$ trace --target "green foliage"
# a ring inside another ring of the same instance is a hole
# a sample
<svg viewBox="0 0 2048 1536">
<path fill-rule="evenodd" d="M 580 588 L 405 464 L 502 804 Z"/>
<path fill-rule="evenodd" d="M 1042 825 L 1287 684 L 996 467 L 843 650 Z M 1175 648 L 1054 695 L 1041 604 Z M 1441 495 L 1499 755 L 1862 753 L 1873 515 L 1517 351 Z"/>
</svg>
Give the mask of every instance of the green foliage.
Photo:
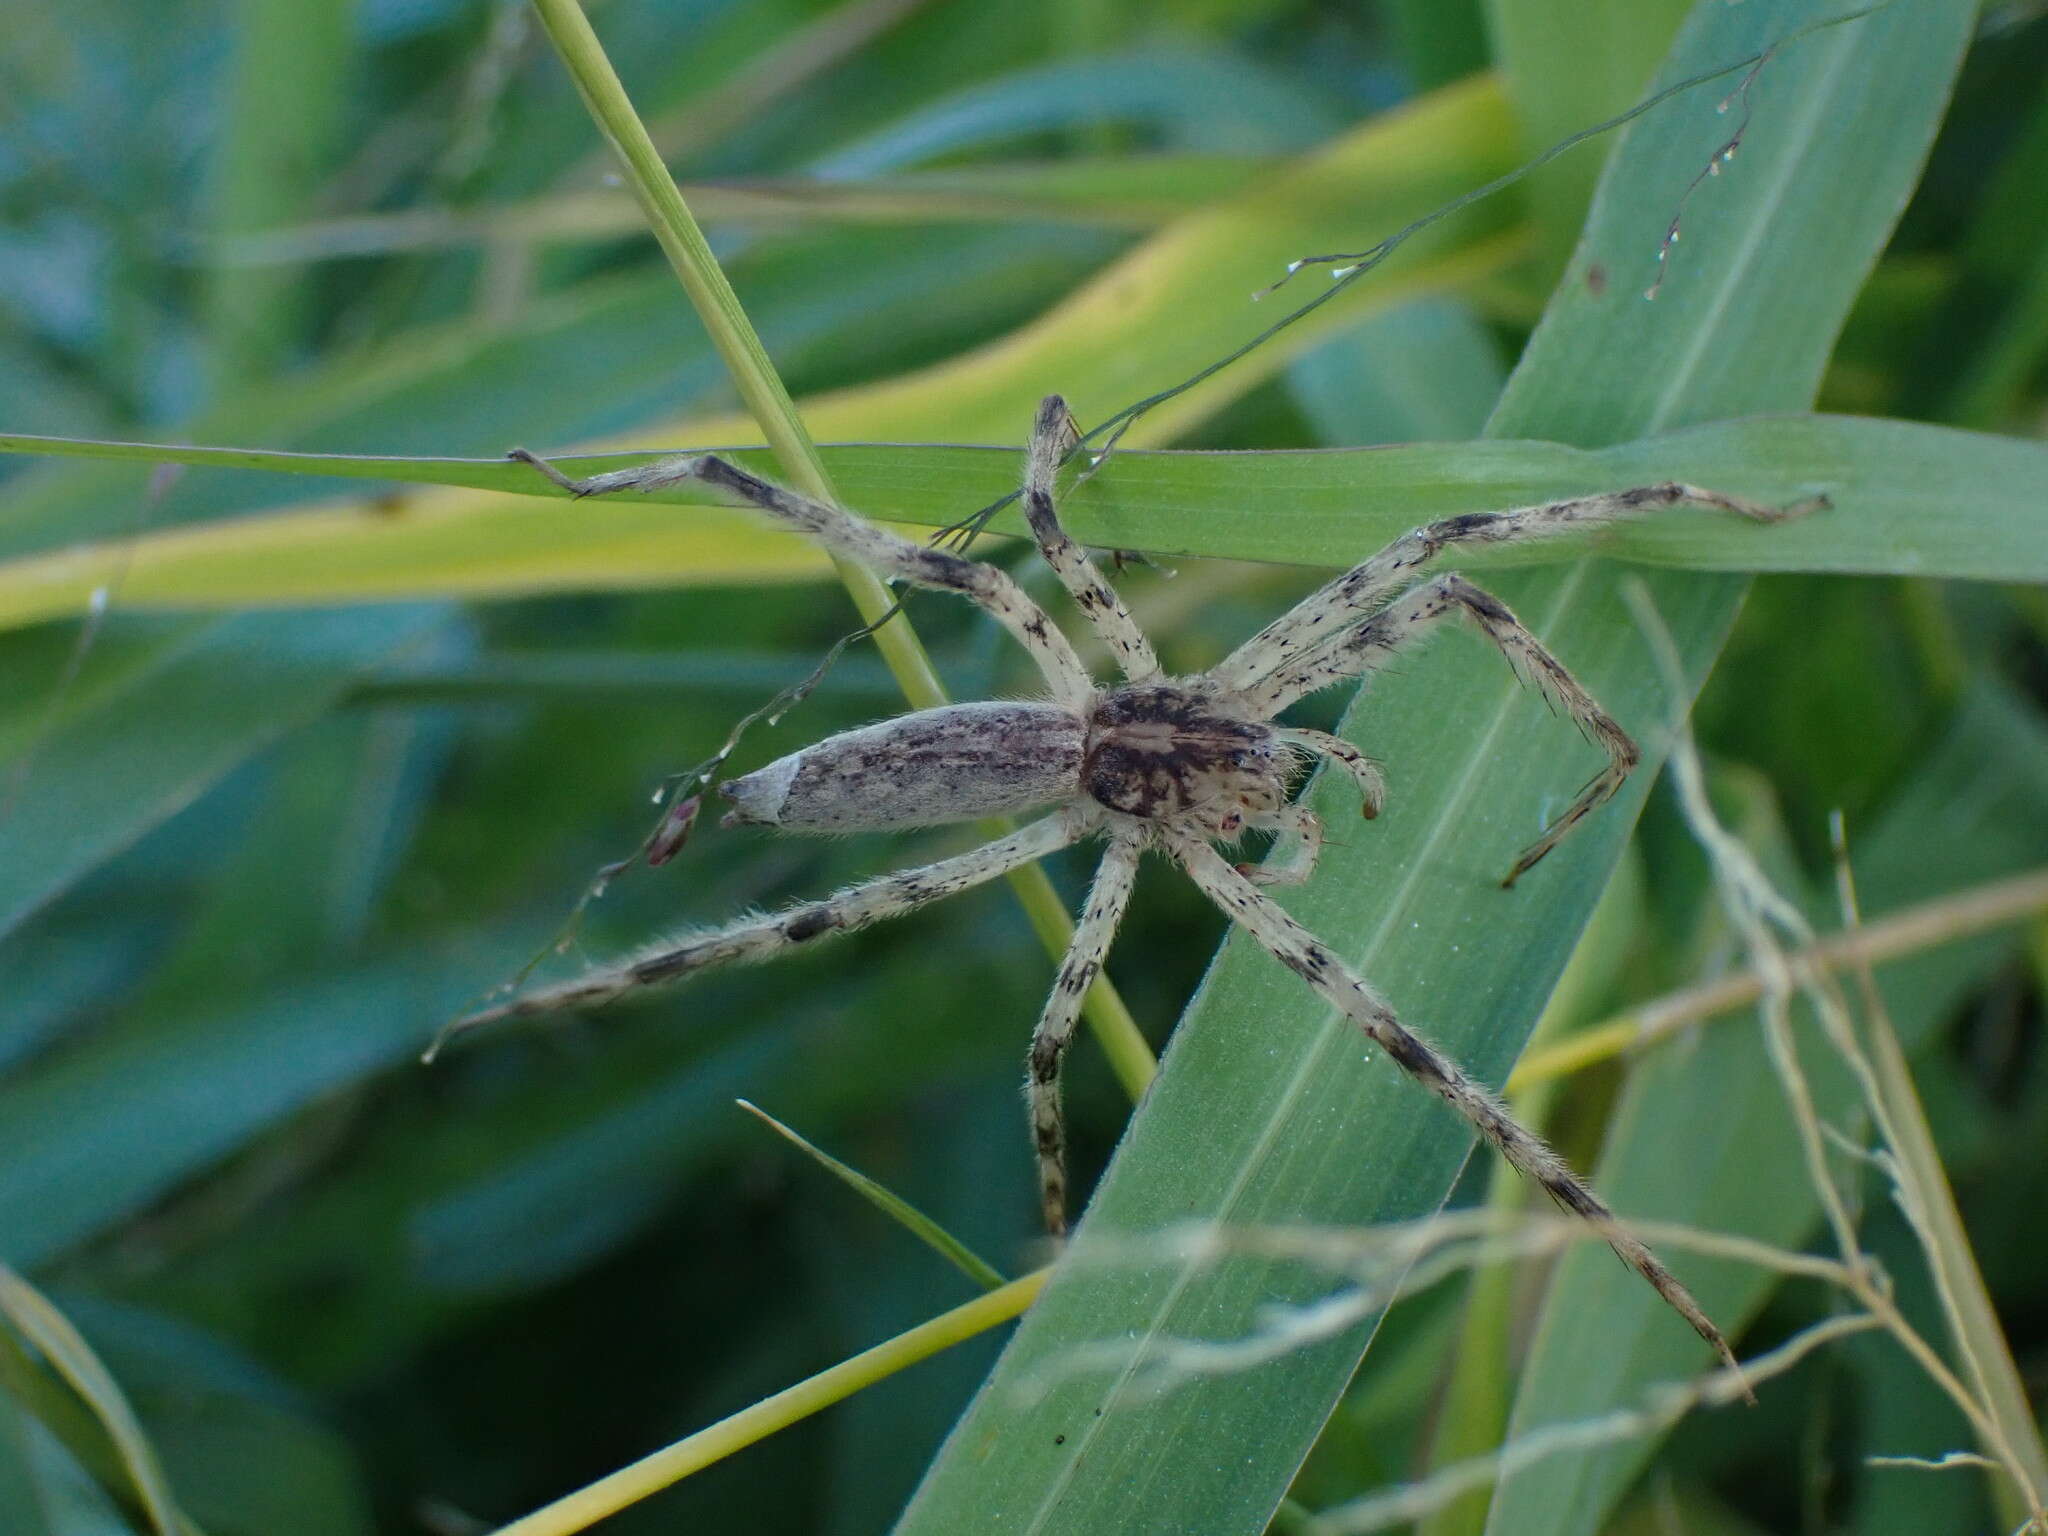
<svg viewBox="0 0 2048 1536">
<path fill-rule="evenodd" d="M 36 1283 L 0 1324 L 0 1528 L 67 1536 L 151 1527 L 352 1536 L 504 1522 L 975 1298 L 977 1285 L 732 1108 L 755 1098 L 860 1169 L 881 1201 L 1014 1275 L 1040 1262 L 1015 1074 L 1050 968 L 1014 900 L 991 890 L 767 969 L 416 1062 L 434 1027 L 542 949 L 595 869 L 644 835 L 649 796 L 853 623 L 816 554 L 721 508 L 562 503 L 503 449 L 759 442 L 652 242 L 627 237 L 585 109 L 523 7 L 86 2 L 12 26 L 0 62 L 20 109 L 0 152 L 1 450 L 0 565 L 0 1258 Z M 1058 388 L 1089 422 L 1205 367 L 1330 280 L 1314 267 L 1251 307 L 1291 257 L 1368 245 L 1647 89 L 1791 41 L 1427 232 L 1297 327 L 1148 418 L 1070 503 L 1078 534 L 1180 567 L 1119 577 L 1176 669 L 1202 668 L 1306 584 L 1429 515 L 1670 477 L 1833 508 L 1777 530 L 1693 515 L 1542 553 L 1550 570 L 1471 560 L 1660 760 L 1689 695 L 1726 819 L 1828 927 L 1827 812 L 1841 806 L 1873 917 L 2048 860 L 2043 653 L 2048 569 L 2042 272 L 2048 23 L 1970 36 L 1969 8 L 1909 0 L 1797 37 L 1838 5 L 1469 3 L 1353 11 L 1179 0 L 1140 11 L 790 0 L 692 7 L 612 0 L 591 15 L 849 505 L 916 525 L 944 525 L 1011 489 L 1032 400 Z M 1006 1347 L 971 1341 L 707 1468 L 605 1530 L 1252 1532 L 1419 1480 L 1474 1441 L 1429 1426 L 1445 1395 L 1513 1434 L 1624 1408 L 1702 1364 L 1697 1342 L 1596 1246 L 1467 1294 L 1459 1277 L 1258 1364 L 1151 1391 L 1147 1348 L 1256 1339 L 1331 1293 L 1326 1272 L 1266 1258 L 1120 1260 L 1171 1222 L 1362 1224 L 1476 1202 L 1465 1129 L 1241 942 L 1177 879 L 1147 876 L 1110 971 L 1155 1042 L 1197 992 L 1136 1118 L 1099 1055 L 1077 1050 L 1068 1094 L 1084 1181 L 1109 1164 L 1075 1250 Z M 1347 711 L 1394 790 L 1371 827 L 1313 786 L 1336 845 L 1291 906 L 1481 1076 L 1503 1079 L 1539 1015 L 1562 1032 L 1732 963 L 1704 859 L 1650 773 L 1512 895 L 1493 881 L 1592 758 L 1479 648 L 1447 637 Z M 1981 1472 L 1866 1466 L 1865 1457 L 1980 1448 L 1923 1369 L 1873 1334 L 1831 1347 L 1738 1411 L 1543 1461 L 1442 1514 L 1432 1533 L 1646 1530 L 1674 1506 L 1687 1529 L 1975 1530 L 2011 1512 Z M 1880 980 L 2023 1380 L 2038 1382 L 2047 1075 L 2040 956 L 1998 932 L 1908 955 Z M 1777 1078 L 1739 1018 L 1557 1086 L 1551 1129 L 1624 1213 L 1827 1251 Z M 805 845 L 706 828 L 673 865 L 617 880 L 559 965 L 961 846 L 966 830 Z M 1758 1353 L 1828 1313 L 1830 1297 L 1748 1262 L 1673 1252 L 1713 1313 Z M 871 658 L 854 654 L 787 720 L 748 736 L 735 769 L 897 706 Z M 912 613 L 955 697 L 1032 686 L 984 623 L 927 598 Z M 1950 1348 L 1916 1245 L 1873 1178 L 1860 1234 L 1928 1339 Z M 1620 591 L 1642 569 L 1687 670 L 1674 697 Z M 1642 883 L 1552 992 L 1617 865 Z M 1814 1051 L 1815 1095 L 1852 1136 L 1851 1083 Z"/>
</svg>

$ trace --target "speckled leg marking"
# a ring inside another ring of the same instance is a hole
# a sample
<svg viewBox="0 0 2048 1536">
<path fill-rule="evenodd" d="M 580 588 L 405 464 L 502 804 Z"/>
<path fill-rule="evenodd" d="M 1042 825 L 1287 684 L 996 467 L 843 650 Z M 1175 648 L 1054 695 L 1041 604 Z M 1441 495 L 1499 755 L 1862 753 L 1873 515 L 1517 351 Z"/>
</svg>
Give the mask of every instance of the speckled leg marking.
<svg viewBox="0 0 2048 1536">
<path fill-rule="evenodd" d="M 1026 518 L 1044 558 L 1071 594 L 1086 621 L 1114 655 L 1124 675 L 1133 681 L 1147 681 L 1159 677 L 1161 669 L 1151 646 L 1114 588 L 1103 578 L 1083 548 L 1059 525 L 1054 506 L 1055 481 L 1062 458 L 1077 439 L 1072 418 L 1063 397 L 1051 394 L 1040 403 L 1027 455 L 1027 471 L 1022 497 Z"/>
<path fill-rule="evenodd" d="M 1026 1093 L 1037 1156 L 1044 1221 L 1049 1234 L 1060 1238 L 1066 1231 L 1065 1141 L 1060 1082 L 1061 1067 L 1085 996 L 1097 976 L 1131 895 L 1141 846 L 1133 835 L 1114 835 L 1095 875 L 1089 899 L 1036 1029 L 1029 1052 Z"/>
<path fill-rule="evenodd" d="M 857 930 L 979 885 L 1080 840 L 1100 819 L 1083 808 L 1069 808 L 1048 816 L 1008 836 L 953 857 L 865 882 L 824 900 L 802 904 L 771 915 L 742 920 L 723 929 L 656 946 L 616 964 L 594 969 L 578 978 L 463 1017 L 447 1027 L 444 1038 L 490 1023 L 559 1011 L 597 1007 L 648 988 L 675 984 L 711 967 L 765 961 L 812 940 Z"/>
<path fill-rule="evenodd" d="M 1201 840 L 1173 832 L 1168 845 L 1187 873 L 1232 921 L 1248 930 L 1271 954 L 1360 1027 L 1372 1043 L 1414 1079 L 1453 1108 L 1518 1171 L 1535 1181 L 1564 1209 L 1590 1223 L 1624 1261 L 1639 1274 L 1733 1367 L 1736 1363 L 1731 1348 L 1682 1283 L 1635 1237 L 1542 1139 L 1519 1124 L 1500 1101 L 1427 1042 L 1403 1026 L 1383 1000 L 1310 933 Z"/>
<path fill-rule="evenodd" d="M 1093 695 L 1094 684 L 1068 639 L 1003 570 L 989 564 L 902 538 L 859 518 L 791 492 L 714 455 L 688 455 L 578 480 L 522 449 L 510 455 L 533 466 L 564 489 L 579 497 L 633 491 L 651 491 L 695 481 L 722 489 L 830 550 L 883 576 L 928 588 L 955 591 L 981 607 L 1007 629 L 1033 658 L 1057 702 L 1077 707 Z"/>
<path fill-rule="evenodd" d="M 1225 689 L 1248 689 L 1276 671 L 1297 666 L 1340 632 L 1367 615 L 1443 549 L 1464 544 L 1509 542 L 1582 531 L 1679 505 L 1721 510 L 1766 523 L 1782 521 L 1825 504 L 1824 499 L 1778 508 L 1682 483 L 1666 483 L 1494 513 L 1467 514 L 1439 520 L 1404 534 L 1385 549 L 1324 586 L 1252 637 L 1214 669 L 1210 676 Z"/>
<path fill-rule="evenodd" d="M 1276 710 L 1336 679 L 1376 672 L 1397 652 L 1421 639 L 1436 622 L 1448 616 L 1465 616 L 1501 651 L 1518 677 L 1570 717 L 1594 743 L 1608 753 L 1609 764 L 1517 860 L 1501 884 L 1510 887 L 1549 852 L 1575 826 L 1616 791 L 1641 758 L 1636 744 L 1500 601 L 1455 573 L 1434 578 L 1410 591 L 1309 660 L 1274 673 L 1250 692 L 1254 709 Z"/>
</svg>

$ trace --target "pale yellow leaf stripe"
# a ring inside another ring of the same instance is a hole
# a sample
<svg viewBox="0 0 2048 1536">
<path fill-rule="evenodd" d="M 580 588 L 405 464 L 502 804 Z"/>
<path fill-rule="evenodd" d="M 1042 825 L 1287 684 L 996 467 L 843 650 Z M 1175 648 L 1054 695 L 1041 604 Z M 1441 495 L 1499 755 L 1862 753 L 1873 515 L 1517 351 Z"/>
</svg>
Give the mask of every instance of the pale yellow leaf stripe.
<svg viewBox="0 0 2048 1536">
<path fill-rule="evenodd" d="M 1278 317 L 1295 288 L 1256 307 L 1249 297 L 1301 252 L 1371 242 L 1507 169 L 1512 135 L 1496 84 L 1476 78 L 1374 119 L 1244 192 L 1170 224 L 1036 321 L 977 351 L 898 379 L 818 396 L 803 403 L 803 419 L 817 440 L 1022 443 L 1037 398 L 1058 389 L 1089 422 L 1203 368 Z M 118 580 L 120 601 L 130 606 L 343 600 L 420 595 L 508 595 L 543 590 L 787 579 L 824 570 L 815 554 L 733 516 L 681 523 L 658 508 L 605 506 L 567 517 L 560 505 L 443 487 L 384 497 L 355 497 L 166 533 L 121 554 L 92 549 L 32 557 L 0 569 L 0 625 L 83 609 L 96 591 Z M 1164 442 L 1253 386 L 1338 328 L 1423 292 L 1458 287 L 1500 272 L 1526 247 L 1525 232 L 1500 201 L 1479 205 L 1418 235 L 1370 282 L 1356 285 L 1247 358 L 1141 420 L 1126 443 Z M 693 447 L 756 441 L 759 429 L 742 416 L 653 422 L 615 446 Z"/>
<path fill-rule="evenodd" d="M 2041 485 L 2048 476 L 2048 445 L 1908 422 L 1798 414 L 1712 423 L 1590 452 L 1554 443 L 1495 440 L 1361 449 L 1242 452 L 1126 451 L 1067 496 L 1063 514 L 1078 538 L 1101 548 L 1338 566 L 1429 518 L 1677 478 L 1781 504 L 1825 493 L 1833 508 L 1768 530 L 1714 516 L 1669 517 L 1585 539 L 1464 551 L 1466 567 L 1574 558 L 1591 548 L 1642 563 L 1700 569 L 1927 575 L 2012 582 L 2048 580 Z M 420 489 L 70 548 L 0 564 L 0 629 L 83 610 L 102 586 L 121 607 L 212 608 L 824 579 L 829 567 L 809 545 L 746 514 L 708 504 L 700 490 L 571 503 L 526 467 L 495 460 L 374 458 L 0 435 L 0 451 L 295 472 L 466 487 L 460 496 Z M 1017 450 L 899 444 L 830 446 L 820 451 L 847 503 L 869 514 L 932 528 L 1015 490 Z M 776 473 L 765 452 L 740 450 L 752 468 Z M 580 471 L 618 467 L 618 460 L 563 460 Z M 1022 533 L 1013 510 L 992 527 Z"/>
</svg>

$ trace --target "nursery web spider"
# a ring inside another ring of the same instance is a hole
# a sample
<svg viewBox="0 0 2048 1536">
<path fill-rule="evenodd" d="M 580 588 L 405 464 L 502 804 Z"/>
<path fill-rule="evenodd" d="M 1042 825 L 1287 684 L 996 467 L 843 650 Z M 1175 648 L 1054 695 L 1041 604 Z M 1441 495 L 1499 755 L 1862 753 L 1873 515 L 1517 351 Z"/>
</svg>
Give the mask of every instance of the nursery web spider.
<svg viewBox="0 0 2048 1536">
<path fill-rule="evenodd" d="M 828 898 L 657 945 L 635 956 L 458 1020 L 452 1029 L 607 1002 L 720 965 L 763 960 L 969 889 L 1088 837 L 1107 844 L 1085 906 L 1029 1047 L 1027 1093 L 1047 1228 L 1065 1231 L 1066 1183 L 1059 1071 L 1082 1005 L 1124 914 L 1141 852 L 1172 858 L 1217 906 L 1557 1202 L 1586 1221 L 1732 1365 L 1730 1347 L 1687 1290 L 1539 1136 L 1518 1123 L 1501 1101 L 1400 1020 L 1374 989 L 1260 889 L 1308 879 L 1323 835 L 1318 818 L 1288 797 L 1290 781 L 1306 759 L 1325 758 L 1353 780 L 1368 818 L 1380 811 L 1386 788 L 1374 761 L 1337 735 L 1274 723 L 1274 717 L 1303 696 L 1344 679 L 1370 676 L 1449 619 L 1464 619 L 1501 652 L 1512 668 L 1606 753 L 1607 765 L 1516 860 L 1501 883 L 1510 887 L 1617 790 L 1640 759 L 1636 743 L 1502 603 L 1455 572 L 1412 580 L 1438 554 L 1456 547 L 1546 537 L 1681 505 L 1718 509 L 1768 524 L 1808 509 L 1770 507 L 1675 481 L 1505 511 L 1454 516 L 1415 529 L 1313 593 L 1200 676 L 1168 677 L 1125 604 L 1055 516 L 1055 476 L 1076 440 L 1066 404 L 1056 395 L 1041 403 L 1027 453 L 1022 507 L 1038 548 L 1120 667 L 1122 682 L 1099 685 L 1049 617 L 997 566 L 899 537 L 845 511 L 799 496 L 714 455 L 690 455 L 580 480 L 523 451 L 514 454 L 576 496 L 659 489 L 693 481 L 718 489 L 886 579 L 961 593 L 1005 627 L 1035 662 L 1046 687 L 1041 699 L 945 705 L 842 733 L 720 786 L 732 808 L 724 821 L 817 833 L 934 825 L 1051 806 L 1046 816 L 975 850 L 864 882 Z M 1232 863 L 1212 846 L 1251 829 L 1295 834 L 1290 854 L 1256 869 Z"/>
</svg>

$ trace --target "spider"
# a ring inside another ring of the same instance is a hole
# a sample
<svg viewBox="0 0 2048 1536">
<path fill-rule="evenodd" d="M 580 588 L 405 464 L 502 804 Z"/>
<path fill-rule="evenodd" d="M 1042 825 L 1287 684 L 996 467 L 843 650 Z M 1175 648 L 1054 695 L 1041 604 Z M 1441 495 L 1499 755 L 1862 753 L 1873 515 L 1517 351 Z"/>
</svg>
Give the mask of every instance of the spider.
<svg viewBox="0 0 2048 1536">
<path fill-rule="evenodd" d="M 684 456 L 579 480 L 521 449 L 512 454 L 576 497 L 703 482 L 888 579 L 961 593 L 1014 635 L 1043 675 L 1045 698 L 944 705 L 845 732 L 721 785 L 726 825 L 755 824 L 803 834 L 922 827 L 1053 806 L 1045 817 L 969 852 L 867 881 L 830 897 L 661 944 L 581 977 L 457 1019 L 451 1033 L 504 1019 L 599 1005 L 721 965 L 763 960 L 959 893 L 1091 836 L 1107 846 L 1030 1046 L 1026 1090 L 1046 1227 L 1057 1238 L 1065 1232 L 1066 1178 L 1059 1073 L 1087 991 L 1100 970 L 1130 896 L 1141 852 L 1171 857 L 1218 907 L 1563 1207 L 1585 1220 L 1732 1365 L 1729 1345 L 1682 1284 L 1541 1139 L 1436 1048 L 1403 1024 L 1379 994 L 1261 889 L 1308 879 L 1324 834 L 1316 816 L 1289 798 L 1290 780 L 1307 759 L 1325 758 L 1354 781 L 1367 819 L 1379 814 L 1386 788 L 1376 763 L 1338 735 L 1273 723 L 1282 709 L 1330 683 L 1371 675 L 1446 619 L 1465 619 L 1500 651 L 1513 669 L 1607 753 L 1607 765 L 1516 860 L 1501 883 L 1509 888 L 1616 791 L 1640 759 L 1637 745 L 1502 603 L 1454 572 L 1411 583 L 1420 568 L 1450 547 L 1544 537 L 1681 505 L 1720 509 L 1768 524 L 1796 514 L 1675 481 L 1511 510 L 1453 516 L 1413 530 L 1301 601 L 1203 675 L 1169 678 L 1129 610 L 1055 515 L 1055 475 L 1078 441 L 1066 403 L 1052 395 L 1039 406 L 1026 458 L 1022 507 L 1039 550 L 1121 669 L 1121 683 L 1098 685 L 1062 632 L 1000 567 L 911 541 L 771 483 L 715 455 Z M 1252 828 L 1295 835 L 1290 853 L 1257 868 L 1231 862 L 1212 847 Z"/>
</svg>

